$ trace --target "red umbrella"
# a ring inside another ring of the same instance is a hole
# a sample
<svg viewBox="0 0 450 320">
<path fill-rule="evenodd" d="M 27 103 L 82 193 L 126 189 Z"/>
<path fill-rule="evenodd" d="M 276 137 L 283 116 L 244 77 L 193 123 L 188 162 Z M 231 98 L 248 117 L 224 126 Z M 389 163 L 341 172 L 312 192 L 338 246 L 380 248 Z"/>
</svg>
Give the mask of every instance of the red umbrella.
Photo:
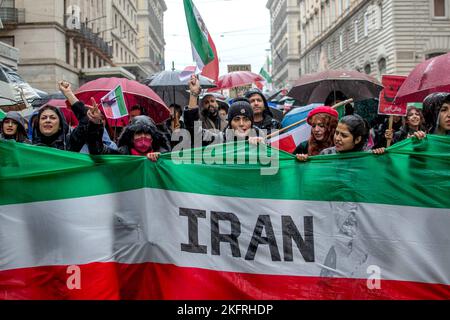
<svg viewBox="0 0 450 320">
<path fill-rule="evenodd" d="M 208 90 L 209 92 L 214 91 L 231 88 L 250 84 L 266 80 L 261 76 L 249 71 L 234 71 L 236 72 L 231 72 L 224 75 L 220 76 L 218 82 L 216 83 L 217 87 L 216 88 L 212 88 Z"/>
<path fill-rule="evenodd" d="M 149 116 L 157 123 L 161 123 L 167 120 L 170 116 L 170 111 L 168 108 L 158 95 L 150 88 L 136 81 L 123 78 L 100 78 L 89 82 L 80 87 L 75 93 L 76 97 L 88 105 L 92 96 L 98 104 L 101 98 L 105 96 L 109 92 L 114 89 L 119 85 L 121 85 L 128 111 L 133 105 L 139 105 L 145 108 Z M 127 123 L 127 118 L 124 118 L 125 121 L 120 121 Z"/>
<path fill-rule="evenodd" d="M 394 103 L 400 105 L 409 102 L 421 102 L 428 94 L 436 92 L 446 92 L 450 91 L 450 52 L 425 61 L 415 67 L 408 76 L 400 88 L 395 98 Z"/>
<path fill-rule="evenodd" d="M 340 91 L 349 98 L 353 98 L 355 101 L 373 98 L 378 98 L 379 94 L 383 88 L 379 81 L 372 77 L 366 74 L 351 70 L 329 70 L 321 72 L 305 75 L 299 79 L 288 93 L 288 96 L 295 98 L 300 105 L 307 105 L 313 103 L 324 103 L 329 94 L 333 92 Z"/>
</svg>

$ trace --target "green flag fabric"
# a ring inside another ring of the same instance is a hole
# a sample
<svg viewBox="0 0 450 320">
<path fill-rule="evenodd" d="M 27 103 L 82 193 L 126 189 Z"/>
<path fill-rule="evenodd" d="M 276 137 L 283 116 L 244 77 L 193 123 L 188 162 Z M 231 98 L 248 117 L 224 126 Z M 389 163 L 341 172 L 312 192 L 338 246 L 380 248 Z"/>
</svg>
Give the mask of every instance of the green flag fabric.
<svg viewBox="0 0 450 320">
<path fill-rule="evenodd" d="M 0 299 L 282 299 L 447 299 L 450 294 L 450 257 L 448 232 L 450 225 L 450 137 L 429 135 L 423 140 L 407 139 L 392 146 L 382 156 L 366 152 L 313 156 L 306 162 L 299 162 L 293 155 L 260 145 L 256 146 L 243 142 L 176 151 L 162 155 L 156 163 L 139 156 L 95 156 L 0 140 Z"/>
</svg>

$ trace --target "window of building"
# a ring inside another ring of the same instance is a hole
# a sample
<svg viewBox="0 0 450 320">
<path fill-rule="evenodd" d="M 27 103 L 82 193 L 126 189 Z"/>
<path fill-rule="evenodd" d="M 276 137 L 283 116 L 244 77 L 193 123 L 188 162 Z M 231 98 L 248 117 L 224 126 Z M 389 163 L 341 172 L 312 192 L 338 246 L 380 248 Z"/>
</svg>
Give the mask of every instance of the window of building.
<svg viewBox="0 0 450 320">
<path fill-rule="evenodd" d="M 344 48 L 344 35 L 342 32 L 339 37 L 339 49 L 341 53 L 343 52 Z"/>
<path fill-rule="evenodd" d="M 72 65 L 76 68 L 78 68 L 78 47 L 75 43 L 73 50 L 74 64 Z"/>
<path fill-rule="evenodd" d="M 364 67 L 364 71 L 366 74 L 370 74 L 371 72 L 371 67 L 370 63 L 367 63 Z"/>
<path fill-rule="evenodd" d="M 357 43 L 358 43 L 358 21 L 357 19 L 354 23 L 354 42 Z"/>
<path fill-rule="evenodd" d="M 15 8 L 15 0 L 3 0 L 3 2 L 2 7 L 5 8 Z"/>
<path fill-rule="evenodd" d="M 430 53 L 425 55 L 425 59 L 427 60 L 432 58 L 448 53 L 446 52 L 433 52 L 435 53 Z"/>
<path fill-rule="evenodd" d="M 70 40 L 67 39 L 66 44 L 66 63 L 69 64 L 70 64 Z"/>
<path fill-rule="evenodd" d="M 81 47 L 80 57 L 81 61 L 81 68 L 85 68 L 85 52 L 84 48 Z"/>
<path fill-rule="evenodd" d="M 384 74 L 386 74 L 386 60 L 385 58 L 381 58 L 380 60 L 379 58 L 378 65 L 378 71 L 380 76 Z"/>
<path fill-rule="evenodd" d="M 329 42 L 327 48 L 328 46 L 328 57 L 331 58 L 332 56 L 332 46 L 331 42 Z"/>
<path fill-rule="evenodd" d="M 3 36 L 5 37 L 0 37 L 0 41 L 9 45 L 13 47 L 15 46 L 15 40 L 14 36 Z"/>
<path fill-rule="evenodd" d="M 364 36 L 366 37 L 368 36 L 369 26 L 369 14 L 367 11 L 364 15 Z"/>
<path fill-rule="evenodd" d="M 447 4 L 448 0 L 433 0 L 433 17 L 436 18 L 446 18 L 447 16 Z"/>
</svg>

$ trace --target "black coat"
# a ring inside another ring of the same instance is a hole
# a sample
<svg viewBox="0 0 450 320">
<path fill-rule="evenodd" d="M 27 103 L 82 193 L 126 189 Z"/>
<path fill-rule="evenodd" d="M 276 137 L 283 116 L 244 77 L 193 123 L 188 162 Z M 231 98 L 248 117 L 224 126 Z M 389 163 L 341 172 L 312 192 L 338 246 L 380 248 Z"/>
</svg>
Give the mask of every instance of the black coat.
<svg viewBox="0 0 450 320">
<path fill-rule="evenodd" d="M 153 120 L 147 116 L 137 116 L 124 128 L 118 140 L 118 150 L 112 149 L 104 144 L 102 138 L 104 129 L 102 125 L 91 126 L 88 135 L 88 145 L 90 154 L 117 154 L 130 155 L 133 147 L 134 134 L 141 132 L 149 133 L 152 137 L 152 148 L 153 152 L 160 152 L 162 153 L 171 151 L 171 147 L 166 135 L 159 130 Z"/>
</svg>

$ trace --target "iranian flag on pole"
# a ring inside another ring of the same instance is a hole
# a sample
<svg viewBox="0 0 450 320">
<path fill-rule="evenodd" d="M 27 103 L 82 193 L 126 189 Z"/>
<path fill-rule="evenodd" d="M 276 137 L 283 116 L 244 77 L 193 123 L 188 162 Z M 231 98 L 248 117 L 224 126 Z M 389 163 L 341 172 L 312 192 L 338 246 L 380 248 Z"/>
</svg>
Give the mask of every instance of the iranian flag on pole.
<svg viewBox="0 0 450 320">
<path fill-rule="evenodd" d="M 139 156 L 92 156 L 0 140 L 0 299 L 243 299 L 449 299 L 450 292 L 450 252 L 449 248 L 450 202 L 448 195 L 448 169 L 450 165 L 450 137 L 430 135 L 420 142 L 407 139 L 389 148 L 383 156 L 364 152 L 312 157 L 307 163 L 300 163 L 291 155 L 251 145 L 219 145 L 162 155 L 156 163 Z M 264 169 L 275 169 L 272 175 L 262 174 Z M 250 161 L 265 158 L 261 165 Z"/>
<path fill-rule="evenodd" d="M 218 57 L 214 54 L 213 49 L 214 45 L 204 22 L 200 14 L 191 0 L 184 0 L 184 6 L 186 18 L 187 23 L 191 42 L 193 58 L 199 70 L 203 70 L 205 66 Z M 215 80 L 217 79 L 211 78 Z"/>
<path fill-rule="evenodd" d="M 106 117 L 110 119 L 118 119 L 128 115 L 128 112 L 125 101 L 121 86 L 119 84 L 115 89 L 111 91 L 101 99 L 101 104 L 103 108 Z"/>
</svg>

